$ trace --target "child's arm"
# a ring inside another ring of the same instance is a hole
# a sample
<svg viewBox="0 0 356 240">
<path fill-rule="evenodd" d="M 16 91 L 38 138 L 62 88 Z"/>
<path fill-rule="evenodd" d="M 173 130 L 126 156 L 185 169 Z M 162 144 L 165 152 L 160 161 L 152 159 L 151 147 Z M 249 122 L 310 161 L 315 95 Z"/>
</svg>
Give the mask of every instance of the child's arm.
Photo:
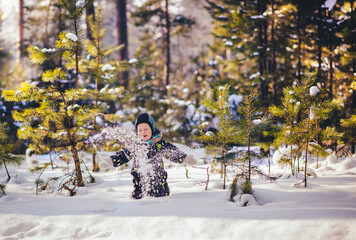
<svg viewBox="0 0 356 240">
<path fill-rule="evenodd" d="M 182 163 L 187 155 L 187 154 L 178 149 L 177 147 L 172 144 L 168 142 L 163 138 L 160 141 L 155 144 L 155 147 L 158 149 L 156 150 L 162 153 L 164 157 L 171 161 L 178 163 Z"/>
<path fill-rule="evenodd" d="M 110 156 L 113 162 L 113 166 L 115 167 L 123 165 L 125 163 L 129 162 L 131 158 L 130 156 L 130 152 L 126 149 L 124 147 L 121 151 L 116 153 L 116 155 L 114 155 Z"/>
</svg>

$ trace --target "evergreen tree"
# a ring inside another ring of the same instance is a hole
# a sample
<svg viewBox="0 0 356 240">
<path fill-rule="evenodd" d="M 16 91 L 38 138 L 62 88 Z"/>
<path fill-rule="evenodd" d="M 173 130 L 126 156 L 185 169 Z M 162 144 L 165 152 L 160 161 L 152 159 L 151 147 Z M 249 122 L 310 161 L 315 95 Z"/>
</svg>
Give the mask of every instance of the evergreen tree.
<svg viewBox="0 0 356 240">
<path fill-rule="evenodd" d="M 157 82 L 156 86 L 162 90 L 163 94 L 167 96 L 167 91 L 166 87 L 170 85 L 171 77 L 170 78 L 171 70 L 171 43 L 173 36 L 181 34 L 187 31 L 195 22 L 192 18 L 186 17 L 181 14 L 175 15 L 170 12 L 169 8 L 171 5 L 169 1 L 165 0 L 163 6 L 159 0 L 151 0 L 143 3 L 142 5 L 131 11 L 131 16 L 134 20 L 134 24 L 139 27 L 144 27 L 147 23 L 153 24 L 154 28 L 146 27 L 144 31 L 142 48 L 145 52 L 138 51 L 136 55 L 140 58 L 148 57 L 148 59 L 154 60 L 146 63 L 155 67 L 154 72 L 145 72 L 143 76 L 146 80 L 148 76 L 153 75 Z M 151 55 L 145 55 L 146 49 L 151 51 Z M 163 75 L 159 74 L 163 71 Z M 165 83 L 162 86 L 161 82 Z"/>
<path fill-rule="evenodd" d="M 234 143 L 241 141 L 239 131 L 236 127 L 233 117 L 230 111 L 228 100 L 229 88 L 229 85 L 219 86 L 216 90 L 216 100 L 213 99 L 213 95 L 207 97 L 203 103 L 203 104 L 207 109 L 209 113 L 218 118 L 218 131 L 215 132 L 211 131 L 207 131 L 204 135 L 203 131 L 200 139 L 207 144 L 207 149 L 214 151 L 219 151 L 221 158 L 221 174 L 224 180 L 223 187 L 225 190 L 226 182 L 226 167 L 228 163 L 227 153 L 229 149 L 229 144 Z"/>
<path fill-rule="evenodd" d="M 248 94 L 243 92 L 244 98 L 245 99 L 241 102 L 241 106 L 238 110 L 239 118 L 237 123 L 241 132 L 240 138 L 245 139 L 245 143 L 247 146 L 247 152 L 243 153 L 243 158 L 248 164 L 248 170 L 246 178 L 247 181 L 251 181 L 252 160 L 258 156 L 250 150 L 253 142 L 253 141 L 258 135 L 264 129 L 267 124 L 269 120 L 269 116 L 265 115 L 261 115 L 261 111 L 258 111 L 257 100 L 257 89 L 255 89 Z"/>
<path fill-rule="evenodd" d="M 291 148 L 291 156 L 289 160 L 293 174 L 293 163 L 292 159 L 295 158 L 299 161 L 299 157 L 301 156 L 302 147 L 304 147 L 304 178 L 303 182 L 305 187 L 307 186 L 307 175 L 308 153 L 310 151 L 309 144 L 311 142 L 320 142 L 319 135 L 323 130 L 319 127 L 322 122 L 330 118 L 335 110 L 341 108 L 342 103 L 340 99 L 328 100 L 325 99 L 325 92 L 321 92 L 317 86 L 313 86 L 315 79 L 315 74 L 307 72 L 303 77 L 301 83 L 294 84 L 293 87 L 285 89 L 281 107 L 272 106 L 270 110 L 272 114 L 280 118 L 284 121 L 282 128 L 283 130 L 279 136 L 277 141 L 282 142 L 290 146 L 297 146 L 292 152 Z M 326 130 L 330 132 L 330 128 Z M 298 164 L 298 171 L 299 169 L 299 162 Z M 294 157 L 292 156 L 294 152 Z"/>
<path fill-rule="evenodd" d="M 62 1 L 63 6 L 68 10 L 74 32 L 61 32 L 54 48 L 44 50 L 32 45 L 28 49 L 32 62 L 41 64 L 46 61 L 49 57 L 59 55 L 66 61 L 64 68 L 56 68 L 42 73 L 42 81 L 29 83 L 25 81 L 18 91 L 4 91 L 3 94 L 7 100 L 16 101 L 31 101 L 35 103 L 33 108 L 26 109 L 22 112 L 14 111 L 14 118 L 18 121 L 25 123 L 18 132 L 19 138 L 27 139 L 31 141 L 30 147 L 40 152 L 69 150 L 75 163 L 75 169 L 70 180 L 63 187 L 69 190 L 71 194 L 75 194 L 74 188 L 69 188 L 68 185 L 84 186 L 78 151 L 85 150 L 87 146 L 85 142 L 89 134 L 96 130 L 95 118 L 99 115 L 109 120 L 114 118 L 110 115 L 104 115 L 106 108 L 102 109 L 97 102 L 117 99 L 122 90 L 121 88 L 110 89 L 109 85 L 105 86 L 99 91 L 98 84 L 114 78 L 113 71 L 117 68 L 108 63 L 104 64 L 101 59 L 114 51 L 113 47 L 106 49 L 102 48 L 100 40 L 105 32 L 100 29 L 100 21 L 93 25 L 93 42 L 88 41 L 86 47 L 91 56 L 86 59 L 81 59 L 82 43 L 80 36 L 80 18 L 88 2 Z M 87 73 L 95 79 L 95 89 L 80 88 L 78 79 Z M 74 81 L 67 81 L 71 73 L 74 74 Z M 119 63 L 115 61 L 113 65 L 117 66 Z"/>
</svg>

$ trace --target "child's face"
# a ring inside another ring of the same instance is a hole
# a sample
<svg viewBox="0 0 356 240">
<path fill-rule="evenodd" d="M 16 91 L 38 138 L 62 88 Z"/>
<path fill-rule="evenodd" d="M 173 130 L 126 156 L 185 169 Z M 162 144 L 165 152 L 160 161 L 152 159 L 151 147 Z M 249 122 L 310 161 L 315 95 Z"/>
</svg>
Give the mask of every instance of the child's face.
<svg viewBox="0 0 356 240">
<path fill-rule="evenodd" d="M 150 127 L 147 123 L 140 123 L 137 127 L 137 132 L 138 136 L 142 141 L 146 141 L 150 140 L 152 135 L 152 131 Z"/>
</svg>

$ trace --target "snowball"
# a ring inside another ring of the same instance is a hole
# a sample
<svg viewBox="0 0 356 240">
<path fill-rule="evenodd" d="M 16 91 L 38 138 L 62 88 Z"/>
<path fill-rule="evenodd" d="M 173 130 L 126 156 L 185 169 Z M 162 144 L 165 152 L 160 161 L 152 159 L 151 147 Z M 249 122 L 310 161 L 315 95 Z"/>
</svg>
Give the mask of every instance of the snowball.
<svg viewBox="0 0 356 240">
<path fill-rule="evenodd" d="M 312 86 L 310 89 L 310 95 L 312 96 L 316 96 L 320 91 L 318 87 L 316 86 Z"/>
<path fill-rule="evenodd" d="M 189 88 L 184 88 L 183 91 L 185 93 L 189 93 Z"/>
<path fill-rule="evenodd" d="M 225 90 L 225 87 L 224 86 L 220 86 L 219 88 L 220 92 L 221 90 Z"/>
<path fill-rule="evenodd" d="M 299 101 L 295 103 L 297 104 L 295 105 L 299 105 L 298 106 L 302 103 Z"/>
<path fill-rule="evenodd" d="M 289 93 L 291 96 L 294 92 L 293 91 L 289 91 Z"/>
<path fill-rule="evenodd" d="M 102 94 L 106 93 L 106 88 L 102 88 L 100 91 L 101 95 Z"/>
<path fill-rule="evenodd" d="M 75 34 L 71 33 L 67 33 L 65 37 L 68 39 L 69 39 L 74 42 L 75 42 L 79 39 L 78 38 Z"/>
<path fill-rule="evenodd" d="M 103 66 L 101 70 L 104 72 L 108 70 L 111 71 L 116 69 L 116 68 L 109 64 L 107 64 Z"/>
</svg>

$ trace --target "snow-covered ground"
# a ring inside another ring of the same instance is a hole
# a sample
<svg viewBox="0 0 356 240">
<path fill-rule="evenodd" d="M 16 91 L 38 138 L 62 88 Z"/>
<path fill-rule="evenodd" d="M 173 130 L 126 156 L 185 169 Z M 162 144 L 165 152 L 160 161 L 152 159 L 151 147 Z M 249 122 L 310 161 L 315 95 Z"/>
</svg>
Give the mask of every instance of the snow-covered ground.
<svg viewBox="0 0 356 240">
<path fill-rule="evenodd" d="M 167 239 L 249 239 L 284 239 L 322 239 L 333 240 L 338 239 L 349 240 L 356 239 L 356 158 L 332 159 L 321 161 L 321 167 L 316 171 L 317 177 L 308 179 L 309 186 L 305 188 L 296 188 L 292 185 L 301 181 L 302 176 L 289 178 L 286 170 L 277 166 L 272 166 L 272 172 L 277 175 L 284 173 L 275 183 L 256 177 L 253 181 L 254 194 L 257 200 L 257 205 L 242 207 L 239 201 L 233 202 L 229 201 L 229 190 L 221 190 L 222 180 L 218 173 L 210 173 L 209 191 L 205 191 L 206 170 L 187 166 L 189 179 L 186 178 L 186 168 L 182 165 L 166 162 L 165 166 L 168 173 L 168 182 L 171 189 L 171 196 L 162 198 L 144 198 L 140 200 L 131 200 L 132 180 L 129 168 L 122 170 L 112 168 L 93 174 L 97 182 L 80 189 L 77 196 L 70 197 L 64 192 L 45 193 L 35 194 L 34 181 L 39 175 L 30 173 L 26 163 L 19 167 L 10 167 L 12 178 L 6 188 L 7 195 L 0 198 L 0 238 L 4 240 L 17 239 Z M 49 169 L 44 173 L 44 177 L 62 174 L 67 170 L 63 168 Z M 4 167 L 0 171 L 0 184 L 6 180 Z M 202 155 L 201 150 L 190 150 L 197 156 Z M 40 162 L 48 161 L 48 156 L 40 156 Z M 199 167 L 206 167 L 211 165 L 200 164 Z M 233 179 L 229 175 L 229 184 Z M 260 166 L 266 170 L 265 165 Z"/>
</svg>

